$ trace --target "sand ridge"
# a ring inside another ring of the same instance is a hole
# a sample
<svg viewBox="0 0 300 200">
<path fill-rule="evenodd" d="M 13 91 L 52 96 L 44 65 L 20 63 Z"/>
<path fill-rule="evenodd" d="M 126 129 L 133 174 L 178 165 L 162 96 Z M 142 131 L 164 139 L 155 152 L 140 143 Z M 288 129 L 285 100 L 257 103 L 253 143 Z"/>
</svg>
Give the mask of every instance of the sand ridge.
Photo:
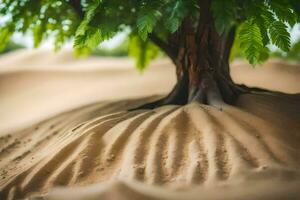
<svg viewBox="0 0 300 200">
<path fill-rule="evenodd" d="M 124 106 L 123 102 L 107 103 L 101 103 L 89 106 L 56 116 L 24 131 L 13 135 L 8 138 L 1 138 L 6 144 L 0 153 L 2 178 L 0 185 L 3 197 L 24 197 L 34 192 L 45 193 L 50 188 L 61 185 L 80 186 L 112 180 L 127 180 L 139 181 L 149 185 L 162 185 L 167 188 L 188 189 L 200 185 L 212 185 L 225 182 L 241 182 L 267 179 L 289 181 L 297 181 L 300 177 L 300 157 L 299 132 L 286 131 L 285 127 L 275 126 L 259 115 L 245 111 L 248 106 L 234 107 L 225 105 L 221 111 L 215 108 L 194 103 L 184 106 L 167 106 L 152 110 L 140 110 L 131 112 L 121 111 L 125 108 L 141 103 L 142 101 L 131 100 Z M 299 107 L 290 103 L 295 99 L 299 100 L 299 96 L 293 95 L 290 101 L 279 104 L 286 107 L 299 119 Z M 241 100 L 240 105 L 248 104 L 244 101 L 260 101 L 263 105 L 265 99 L 261 99 L 256 95 L 248 95 L 246 100 Z M 271 96 L 267 99 L 275 104 L 279 97 Z M 290 141 L 297 141 L 295 145 L 289 146 Z M 296 122 L 292 127 L 300 127 Z"/>
<path fill-rule="evenodd" d="M 0 58 L 2 66 L 0 74 L 1 109 L 0 140 L 0 197 L 4 199 L 29 198 L 63 199 L 200 199 L 280 199 L 299 199 L 300 163 L 300 121 L 299 94 L 282 95 L 254 94 L 241 96 L 235 106 L 223 105 L 221 110 L 212 107 L 194 103 L 183 106 L 166 106 L 153 110 L 143 110 L 128 112 L 128 109 L 159 98 L 159 96 L 140 98 L 144 96 L 166 93 L 174 82 L 173 69 L 169 61 L 156 61 L 144 76 L 139 76 L 132 66 L 132 61 L 113 59 L 91 58 L 77 62 L 66 51 L 56 57 L 52 55 L 45 59 L 49 52 L 29 53 L 23 52 L 22 56 L 15 54 Z M 300 92 L 298 81 L 300 71 L 296 64 L 272 60 L 256 70 L 247 68 L 246 64 L 239 61 L 231 66 L 235 81 L 291 93 Z M 283 66 L 287 68 L 287 73 L 282 75 Z"/>
</svg>

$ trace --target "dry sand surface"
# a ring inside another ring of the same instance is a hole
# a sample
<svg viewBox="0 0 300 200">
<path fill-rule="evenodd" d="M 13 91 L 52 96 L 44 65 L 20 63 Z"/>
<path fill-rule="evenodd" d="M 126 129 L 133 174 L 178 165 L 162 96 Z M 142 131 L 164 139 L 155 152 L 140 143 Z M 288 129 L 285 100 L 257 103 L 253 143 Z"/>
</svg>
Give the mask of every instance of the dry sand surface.
<svg viewBox="0 0 300 200">
<path fill-rule="evenodd" d="M 250 199 L 300 199 L 300 94 L 285 95 L 251 94 L 241 96 L 235 106 L 222 105 L 222 110 L 196 103 L 189 104 L 185 106 L 166 106 L 152 110 L 141 110 L 129 112 L 125 110 L 155 99 L 170 90 L 175 81 L 173 68 L 168 60 L 156 60 L 142 76 L 134 70 L 132 61 L 128 59 L 90 58 L 77 61 L 66 51 L 56 54 L 38 51 L 19 51 L 0 58 L 0 199 L 32 198 L 59 199 L 127 199 Z M 236 61 L 231 67 L 234 80 L 253 86 L 263 87 L 288 93 L 299 93 L 300 65 L 273 60 L 254 70 L 242 61 Z"/>
</svg>

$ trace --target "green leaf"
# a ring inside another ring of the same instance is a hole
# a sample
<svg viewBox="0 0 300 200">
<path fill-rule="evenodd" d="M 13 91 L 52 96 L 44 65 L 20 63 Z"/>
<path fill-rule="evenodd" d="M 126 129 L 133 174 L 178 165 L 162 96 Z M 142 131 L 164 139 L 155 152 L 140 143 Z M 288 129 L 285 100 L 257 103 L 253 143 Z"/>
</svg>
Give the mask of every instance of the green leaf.
<svg viewBox="0 0 300 200">
<path fill-rule="evenodd" d="M 275 13 L 279 20 L 283 22 L 287 22 L 289 25 L 294 26 L 297 22 L 297 15 L 292 9 L 289 4 L 286 3 L 281 1 L 277 2 L 273 0 L 268 2 L 271 10 Z"/>
<path fill-rule="evenodd" d="M 60 50 L 65 41 L 65 34 L 62 29 L 60 29 L 55 36 L 54 48 L 56 52 L 57 51 Z"/>
<path fill-rule="evenodd" d="M 98 30 L 92 30 L 88 35 L 88 37 L 86 41 L 85 46 L 86 46 L 90 49 L 93 49 L 97 47 L 100 43 L 101 42 L 104 40 L 101 34 L 101 32 L 98 28 Z"/>
<path fill-rule="evenodd" d="M 264 2 L 259 2 L 255 4 L 250 6 L 250 11 L 255 22 L 258 26 L 260 30 L 263 40 L 263 42 L 264 46 L 268 44 L 270 41 L 270 39 L 268 33 L 268 28 L 273 21 L 276 20 L 273 13 L 272 13 Z"/>
<path fill-rule="evenodd" d="M 260 63 L 264 62 L 269 58 L 270 54 L 270 50 L 266 47 L 265 47 L 261 50 L 259 60 Z"/>
<path fill-rule="evenodd" d="M 168 4 L 166 10 L 167 8 L 167 16 L 168 16 L 165 21 L 165 25 L 168 30 L 172 32 L 171 33 L 175 32 L 179 27 L 184 17 L 188 15 L 189 7 L 188 2 L 189 4 L 189 1 L 181 0 L 175 0 L 177 1 L 173 1 Z"/>
<path fill-rule="evenodd" d="M 145 10 L 142 12 L 140 14 L 137 21 L 137 26 L 138 32 L 140 36 L 143 40 L 146 40 L 148 36 L 148 34 L 152 32 L 158 20 L 158 18 L 160 15 L 160 14 L 157 10 L 153 10 L 151 9 L 149 10 Z"/>
<path fill-rule="evenodd" d="M 74 41 L 74 45 L 73 45 L 77 52 L 85 54 L 98 46 L 102 42 L 113 37 L 118 31 L 119 23 L 116 19 L 111 20 L 111 16 L 105 15 L 106 13 L 101 11 L 105 10 L 103 6 L 100 8 L 102 2 L 101 0 L 97 0 L 87 8 L 86 14 L 84 19 L 78 27 L 76 32 Z"/>
<path fill-rule="evenodd" d="M 235 21 L 235 5 L 233 0 L 225 0 L 227 1 L 221 0 L 215 0 L 211 2 L 213 3 L 212 4 L 211 8 L 213 12 L 213 16 L 215 21 L 215 25 L 217 30 L 219 34 L 221 34 L 228 31 Z"/>
<path fill-rule="evenodd" d="M 1 28 L 0 29 L 0 51 L 3 51 L 8 43 L 9 43 L 11 37 L 14 31 L 14 27 L 10 25 L 6 25 L 8 26 L 5 26 Z"/>
<path fill-rule="evenodd" d="M 34 41 L 34 48 L 37 48 L 40 44 L 43 38 L 44 32 L 44 27 L 40 24 L 37 25 L 33 27 L 35 28 L 32 29 Z"/>
<path fill-rule="evenodd" d="M 79 49 L 84 49 L 84 53 L 85 51 L 86 53 L 88 48 L 90 50 L 98 46 L 102 39 L 101 35 L 100 30 L 93 28 L 88 28 L 84 34 L 82 34 L 76 35 L 74 41 L 74 45 L 75 49 L 79 50 L 80 53 L 82 51 Z"/>
<path fill-rule="evenodd" d="M 129 45 L 129 55 L 135 58 L 136 60 L 136 66 L 139 71 L 143 71 L 150 62 L 153 59 L 157 56 L 159 51 L 158 47 L 157 47 L 147 39 L 148 40 L 143 40 L 140 36 L 134 35 L 133 34 L 130 38 Z"/>
<path fill-rule="evenodd" d="M 290 35 L 287 30 L 287 27 L 283 22 L 279 21 L 275 21 L 270 25 L 269 32 L 270 36 L 273 44 L 274 44 L 278 47 L 284 51 L 289 51 L 291 43 L 290 40 Z"/>
<path fill-rule="evenodd" d="M 91 27 L 87 26 L 94 16 L 96 12 L 96 10 L 99 6 L 101 2 L 100 0 L 95 0 L 87 7 L 84 18 L 78 27 L 75 34 L 74 44 L 73 46 L 78 49 L 85 47 L 88 40 L 88 39 L 92 37 L 92 35 L 94 35 L 96 31 L 89 28 Z"/>
<path fill-rule="evenodd" d="M 260 61 L 261 52 L 263 48 L 263 44 L 262 37 L 260 30 L 257 24 L 251 19 L 246 21 L 240 26 L 239 33 L 240 46 L 243 53 L 251 64 L 254 66 Z"/>
</svg>

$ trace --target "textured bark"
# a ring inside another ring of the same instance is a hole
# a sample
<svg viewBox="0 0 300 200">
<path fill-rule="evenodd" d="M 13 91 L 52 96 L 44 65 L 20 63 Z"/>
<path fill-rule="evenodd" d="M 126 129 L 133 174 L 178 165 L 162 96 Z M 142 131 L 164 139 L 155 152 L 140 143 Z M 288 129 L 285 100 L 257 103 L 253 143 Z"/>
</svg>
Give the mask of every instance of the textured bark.
<svg viewBox="0 0 300 200">
<path fill-rule="evenodd" d="M 233 37 L 229 38 L 234 34 L 233 31 L 226 37 L 222 38 L 218 38 L 218 40 L 209 40 L 207 37 L 206 41 L 214 42 L 214 45 L 210 44 L 204 45 L 204 48 L 197 48 L 197 44 L 194 37 L 190 35 L 187 35 L 184 45 L 180 49 L 175 59 L 172 59 L 176 67 L 177 82 L 170 94 L 164 98 L 155 102 L 150 103 L 138 108 L 150 109 L 167 104 L 173 104 L 182 105 L 194 101 L 206 104 L 217 106 L 217 107 L 223 103 L 233 104 L 242 90 L 238 86 L 234 84 L 230 76 L 229 72 L 228 55 L 229 57 L 228 49 L 224 47 L 223 50 L 219 50 L 221 45 L 227 46 L 230 41 L 231 45 Z"/>
<path fill-rule="evenodd" d="M 163 41 L 153 34 L 149 38 L 163 50 L 164 50 L 176 66 L 177 83 L 171 93 L 165 98 L 151 104 L 147 104 L 145 108 L 151 108 L 166 104 L 184 104 L 192 101 L 196 101 L 207 104 L 215 105 L 223 103 L 233 104 L 239 94 L 246 90 L 234 84 L 230 76 L 229 67 L 229 57 L 235 34 L 235 27 L 225 33 L 221 34 L 217 33 L 210 10 L 210 0 L 199 1 L 200 11 L 199 21 L 196 26 L 189 17 L 185 18 L 180 28 L 168 37 L 167 41 Z"/>
</svg>

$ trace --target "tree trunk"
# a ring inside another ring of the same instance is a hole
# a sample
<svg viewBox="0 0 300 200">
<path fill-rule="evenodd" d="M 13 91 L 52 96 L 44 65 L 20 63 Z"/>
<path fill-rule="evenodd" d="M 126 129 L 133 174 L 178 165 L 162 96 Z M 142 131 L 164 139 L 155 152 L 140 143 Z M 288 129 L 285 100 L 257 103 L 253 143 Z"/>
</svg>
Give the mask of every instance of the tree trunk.
<svg viewBox="0 0 300 200">
<path fill-rule="evenodd" d="M 181 49 L 181 51 L 173 62 L 176 63 L 176 68 L 177 82 L 172 91 L 164 98 L 138 108 L 151 109 L 159 106 L 171 104 L 182 105 L 195 101 L 200 103 L 212 105 L 218 107 L 224 103 L 233 104 L 241 91 L 238 86 L 233 83 L 229 73 L 228 57 L 224 60 L 221 54 L 214 54 L 208 53 L 203 55 L 199 52 L 207 53 L 203 50 L 193 51 L 193 48 L 188 48 L 186 47 Z M 189 41 L 190 38 L 186 37 Z M 192 41 L 190 44 L 194 44 Z"/>
<path fill-rule="evenodd" d="M 158 106 L 169 104 L 177 104 L 182 105 L 194 101 L 201 103 L 217 106 L 223 103 L 233 104 L 240 92 L 240 90 L 233 82 L 229 73 L 229 62 L 228 64 L 230 50 L 234 39 L 234 29 L 230 30 L 228 34 L 219 36 L 212 23 L 206 25 L 200 35 L 196 35 L 189 31 L 189 24 L 185 23 L 182 29 L 184 29 L 182 36 L 181 34 L 179 49 L 176 56 L 170 56 L 171 59 L 176 67 L 177 82 L 171 93 L 167 97 L 152 103 L 144 105 L 140 108 L 154 108 Z"/>
<path fill-rule="evenodd" d="M 170 58 L 176 66 L 177 83 L 172 91 L 167 97 L 155 102 L 143 106 L 140 108 L 152 108 L 167 104 L 185 104 L 194 101 L 206 104 L 217 106 L 224 103 L 233 104 L 238 96 L 244 89 L 234 84 L 230 76 L 229 69 L 229 56 L 235 34 L 235 27 L 223 34 L 217 33 L 210 10 L 210 0 L 204 0 L 200 2 L 200 16 L 196 28 L 192 19 L 186 18 L 179 29 L 175 33 L 171 34 L 166 42 L 162 41 L 154 34 L 150 34 L 150 39 L 162 49 Z"/>
<path fill-rule="evenodd" d="M 207 104 L 216 104 L 224 101 L 225 103 L 233 104 L 238 94 L 238 91 L 229 74 L 229 54 L 232 44 L 234 36 L 234 28 L 225 36 L 219 36 L 215 29 L 213 24 L 208 24 L 204 27 L 204 31 L 199 35 L 186 34 L 184 46 L 180 50 L 176 62 L 177 76 L 186 76 L 183 74 L 187 73 L 189 85 L 188 86 L 188 102 L 192 101 L 196 101 Z"/>
</svg>

